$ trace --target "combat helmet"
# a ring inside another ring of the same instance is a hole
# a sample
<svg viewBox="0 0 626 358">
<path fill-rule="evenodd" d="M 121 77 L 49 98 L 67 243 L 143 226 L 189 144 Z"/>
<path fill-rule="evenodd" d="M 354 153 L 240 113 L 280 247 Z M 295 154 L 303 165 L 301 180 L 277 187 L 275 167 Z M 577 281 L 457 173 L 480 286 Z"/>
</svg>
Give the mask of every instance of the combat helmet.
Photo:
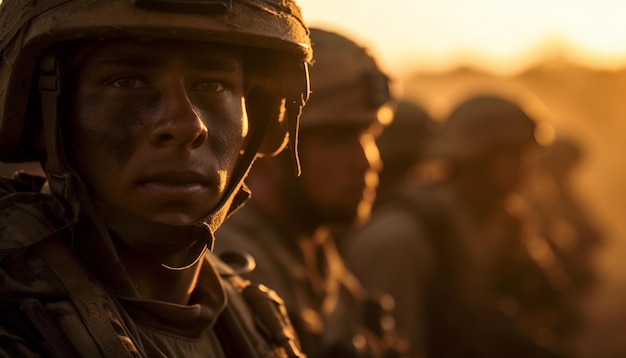
<svg viewBox="0 0 626 358">
<path fill-rule="evenodd" d="M 281 107 L 296 105 L 298 111 L 308 96 L 307 63 L 312 56 L 307 29 L 303 22 L 299 7 L 292 1 L 270 0 L 200 0 L 196 1 L 164 0 L 86 0 L 82 1 L 60 0 L 6 0 L 0 6 L 0 51 L 2 58 L 0 73 L 0 161 L 17 161 L 38 159 L 26 132 L 30 121 L 37 120 L 38 114 L 29 113 L 28 108 L 39 107 L 32 103 L 38 63 L 45 50 L 60 42 L 77 40 L 106 39 L 124 36 L 143 36 L 225 43 L 270 50 L 282 54 L 276 57 L 284 63 L 274 88 Z M 259 149 L 263 153 L 274 153 L 283 147 L 287 129 L 282 115 L 283 107 L 273 110 L 273 117 L 266 120 L 270 128 L 267 139 Z M 49 86 L 43 90 L 59 91 L 63 85 L 57 75 L 54 63 L 38 65 L 53 67 L 38 69 L 43 72 L 54 72 L 51 78 L 39 79 L 39 86 Z M 298 112 L 288 113 L 290 131 L 295 134 Z"/>
<path fill-rule="evenodd" d="M 542 118 L 533 113 L 532 108 L 521 99 L 498 94 L 478 94 L 470 97 L 460 102 L 449 114 L 431 148 L 432 153 L 436 156 L 459 159 L 467 159 L 480 157 L 501 146 L 510 146 L 528 144 L 543 145 L 547 140 L 547 134 L 552 128 L 546 118 Z"/>
<path fill-rule="evenodd" d="M 300 125 L 304 129 L 317 126 L 329 126 L 347 124 L 369 124 L 380 123 L 384 125 L 388 124 L 392 119 L 391 97 L 389 87 L 389 78 L 380 68 L 367 49 L 338 33 L 317 28 L 311 28 L 311 40 L 315 56 L 310 72 L 312 93 L 306 108 L 303 112 Z"/>
<path fill-rule="evenodd" d="M 399 100 L 395 108 L 395 114 L 392 122 L 385 128 L 377 139 L 377 145 L 386 170 L 392 167 L 397 168 L 407 168 L 416 162 L 420 157 L 424 146 L 430 135 L 434 132 L 436 124 L 433 119 L 423 106 L 413 101 L 407 100 Z"/>
<path fill-rule="evenodd" d="M 312 56 L 308 29 L 294 0 L 65 0 L 4 0 L 0 5 L 0 160 L 10 162 L 40 160 L 44 157 L 36 144 L 42 134 L 46 136 L 46 170 L 53 193 L 67 193 L 67 166 L 59 150 L 58 99 L 65 86 L 61 65 L 54 57 L 46 55 L 49 49 L 62 43 L 130 37 L 181 39 L 230 44 L 251 50 L 251 56 L 267 56 L 266 62 L 274 63 L 275 72 L 256 87 L 246 99 L 251 129 L 245 150 L 233 176 L 231 194 L 238 191 L 239 183 L 256 156 L 276 153 L 285 147 L 288 137 L 293 144 L 296 140 L 299 115 L 308 97 L 308 64 Z M 296 146 L 292 145 L 294 155 Z"/>
</svg>

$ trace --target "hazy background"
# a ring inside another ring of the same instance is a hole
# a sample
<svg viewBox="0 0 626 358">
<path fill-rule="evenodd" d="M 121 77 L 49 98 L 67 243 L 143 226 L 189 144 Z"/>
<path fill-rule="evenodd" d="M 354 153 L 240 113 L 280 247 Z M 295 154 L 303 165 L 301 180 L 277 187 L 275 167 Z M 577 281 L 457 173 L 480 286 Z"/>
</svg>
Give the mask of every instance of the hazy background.
<svg viewBox="0 0 626 358">
<path fill-rule="evenodd" d="M 622 157 L 626 149 L 626 2 L 621 0 L 527 0 L 523 2 L 508 0 L 299 0 L 305 19 L 310 25 L 340 32 L 370 49 L 393 79 L 395 93 L 417 100 L 438 116 L 444 116 L 453 102 L 468 92 L 480 88 L 519 89 L 532 92 L 542 101 L 558 134 L 571 136 L 585 148 L 586 156 L 574 179 L 578 193 L 602 227 L 606 236 L 606 244 L 597 257 L 598 269 L 602 276 L 601 284 L 589 303 L 590 330 L 580 342 L 585 358 L 626 357 L 626 303 L 626 182 L 626 160 Z"/>
</svg>

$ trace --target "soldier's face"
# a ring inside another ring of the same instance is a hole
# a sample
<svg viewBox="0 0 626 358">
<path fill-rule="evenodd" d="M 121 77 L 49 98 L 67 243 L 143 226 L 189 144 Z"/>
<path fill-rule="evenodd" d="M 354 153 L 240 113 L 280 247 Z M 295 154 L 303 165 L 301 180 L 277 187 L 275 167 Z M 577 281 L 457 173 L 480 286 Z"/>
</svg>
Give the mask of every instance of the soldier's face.
<svg viewBox="0 0 626 358">
<path fill-rule="evenodd" d="M 368 127 L 352 127 L 334 128 L 309 129 L 301 134 L 300 153 L 302 169 L 301 182 L 310 199 L 329 220 L 340 221 L 347 221 L 365 219 L 369 216 L 372 204 L 375 198 L 379 172 L 382 167 L 374 136 Z"/>
<path fill-rule="evenodd" d="M 78 72 L 70 101 L 71 113 L 69 124 L 70 155 L 74 168 L 84 179 L 92 196 L 96 199 L 127 210 L 151 220 L 172 224 L 188 224 L 210 213 L 224 195 L 226 187 L 243 145 L 248 126 L 244 101 L 243 61 L 241 55 L 236 51 L 206 44 L 176 41 L 136 40 L 127 39 L 107 42 L 91 53 Z"/>
<path fill-rule="evenodd" d="M 516 189 L 528 172 L 532 164 L 536 157 L 537 147 L 531 144 L 526 145 L 520 144 L 505 148 L 503 148 L 492 154 L 489 163 L 490 163 L 489 170 L 490 180 L 494 190 L 499 190 L 504 195 Z"/>
</svg>

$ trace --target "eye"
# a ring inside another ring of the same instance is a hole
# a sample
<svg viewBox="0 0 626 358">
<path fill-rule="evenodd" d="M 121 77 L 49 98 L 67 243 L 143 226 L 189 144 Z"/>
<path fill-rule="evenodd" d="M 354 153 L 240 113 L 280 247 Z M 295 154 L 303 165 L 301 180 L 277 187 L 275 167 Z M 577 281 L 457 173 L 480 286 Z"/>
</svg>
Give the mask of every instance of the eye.
<svg viewBox="0 0 626 358">
<path fill-rule="evenodd" d="M 219 92 L 223 92 L 226 88 L 224 84 L 218 81 L 212 80 L 209 80 L 205 81 L 200 81 L 195 84 L 192 88 L 195 90 L 217 93 Z"/>
<path fill-rule="evenodd" d="M 120 88 L 129 89 L 147 88 L 148 84 L 144 81 L 136 77 L 121 77 L 123 78 L 118 78 L 112 81 L 111 84 L 112 86 Z"/>
</svg>

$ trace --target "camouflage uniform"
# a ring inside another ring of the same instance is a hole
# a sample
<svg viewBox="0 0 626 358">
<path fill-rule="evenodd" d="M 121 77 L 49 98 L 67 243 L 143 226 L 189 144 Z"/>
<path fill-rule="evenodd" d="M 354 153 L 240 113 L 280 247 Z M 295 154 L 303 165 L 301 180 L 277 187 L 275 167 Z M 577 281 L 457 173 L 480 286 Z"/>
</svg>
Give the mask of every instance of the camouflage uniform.
<svg viewBox="0 0 626 358">
<path fill-rule="evenodd" d="M 294 357 L 303 356 L 281 300 L 272 290 L 242 278 L 227 264 L 205 249 L 212 247 L 213 233 L 229 213 L 242 206 L 250 194 L 241 183 L 256 156 L 271 155 L 285 148 L 287 136 L 295 142 L 299 113 L 308 96 L 307 65 L 311 55 L 307 29 L 302 20 L 298 6 L 290 1 L 201 1 L 191 5 L 173 1 L 88 0 L 80 1 L 36 1 L 4 0 L 0 6 L 0 50 L 3 54 L 0 71 L 0 161 L 44 161 L 46 178 L 20 175 L 13 179 L 0 178 L 0 356 L 5 357 Z M 61 136 L 66 113 L 60 99 L 66 86 L 61 58 L 68 53 L 47 52 L 66 41 L 77 41 L 82 44 L 133 36 L 212 41 L 254 47 L 256 61 L 264 60 L 263 50 L 273 54 L 272 61 L 283 61 L 253 93 L 247 93 L 249 117 L 257 119 L 231 178 L 223 200 L 205 217 L 190 225 L 172 225 L 127 215 L 120 209 L 109 210 L 88 196 L 83 179 L 69 167 L 63 154 L 67 146 Z M 111 232 L 138 230 L 148 239 L 192 237 L 203 246 L 194 260 L 204 260 L 188 304 L 175 304 L 142 298 L 136 283 L 122 262 Z M 38 134 L 45 134 L 45 155 L 38 144 Z M 292 157 L 298 155 L 293 144 Z"/>
</svg>

